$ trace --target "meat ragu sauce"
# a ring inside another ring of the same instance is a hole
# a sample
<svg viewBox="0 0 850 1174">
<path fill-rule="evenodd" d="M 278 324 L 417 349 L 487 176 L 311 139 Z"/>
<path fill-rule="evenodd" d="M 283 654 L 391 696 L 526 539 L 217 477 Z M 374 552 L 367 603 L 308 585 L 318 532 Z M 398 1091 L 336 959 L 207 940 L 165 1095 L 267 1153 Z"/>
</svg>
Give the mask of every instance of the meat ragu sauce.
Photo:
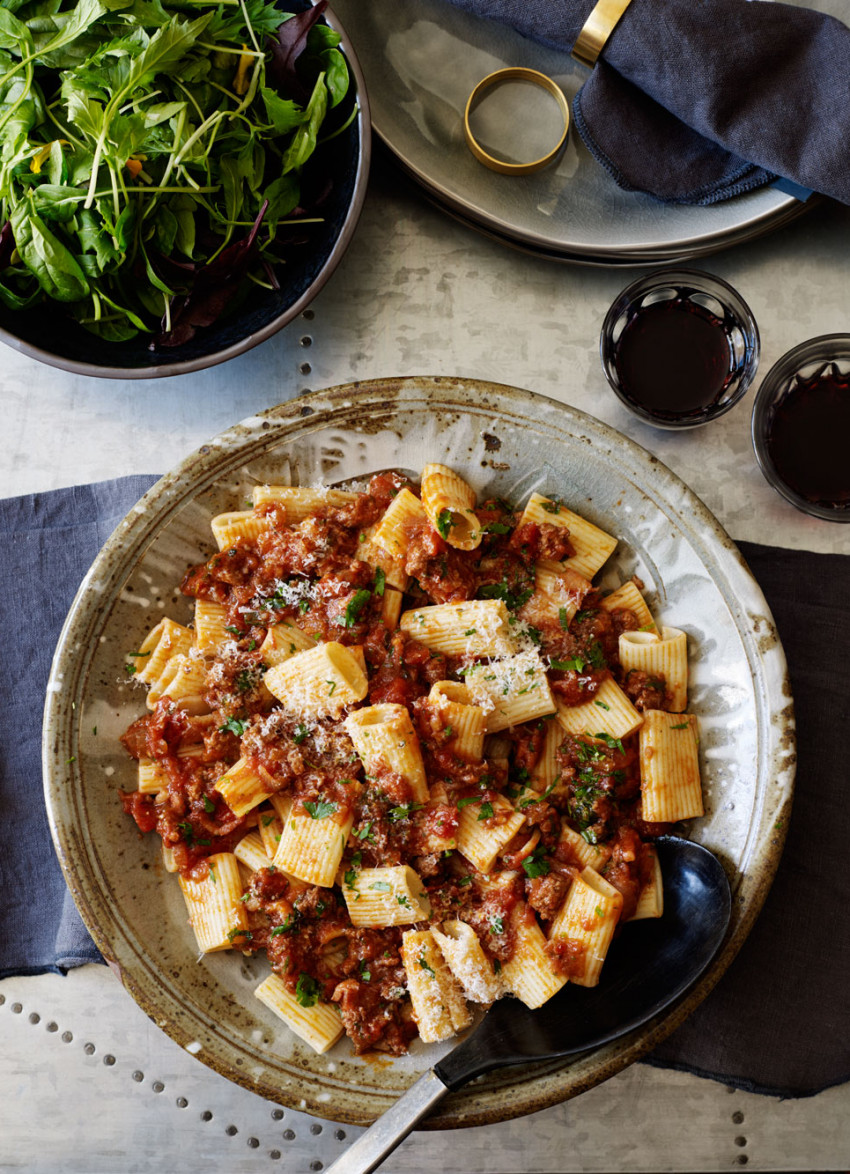
<svg viewBox="0 0 850 1174">
<path fill-rule="evenodd" d="M 165 695 L 122 738 L 131 756 L 154 760 L 167 781 L 161 792 L 122 794 L 123 806 L 142 832 L 157 830 L 181 876 L 202 880 L 207 874 L 206 858 L 232 848 L 275 815 L 267 803 L 239 819 L 216 790 L 217 781 L 241 758 L 266 779 L 270 790 L 293 796 L 293 810 L 338 820 L 343 809 L 354 816 L 335 886 L 326 888 L 295 882 L 272 863 L 252 873 L 242 898 L 251 927 L 233 942 L 243 952 L 265 951 L 272 968 L 305 1008 L 322 1000 L 336 1005 L 356 1051 L 404 1052 L 416 1031 L 401 954 L 402 932 L 460 919 L 473 929 L 496 975 L 514 955 L 518 909 L 547 929 L 583 865 L 560 835 L 565 825 L 604 850 L 602 877 L 622 895 L 621 923 L 630 917 L 653 868 L 647 844 L 666 827 L 642 822 L 636 734 L 627 739 L 564 733 L 557 751 L 558 775 L 545 791 L 529 791 L 554 714 L 512 727 L 485 743 L 484 757 L 475 762 L 458 753 L 456 733 L 426 699 L 436 681 L 462 681 L 472 658 L 438 653 L 382 619 L 384 575 L 358 556 L 366 535 L 408 481 L 397 474 L 373 476 L 367 491 L 341 506 L 324 505 L 295 525 L 287 523 L 286 508 L 275 502 L 254 509 L 268 527 L 252 540 L 241 538 L 184 574 L 183 594 L 225 606 L 228 640 L 208 662 L 204 699 L 209 712 L 193 715 Z M 607 678 L 617 682 L 639 710 L 668 708 L 665 680 L 639 671 L 624 673 L 618 658 L 618 636 L 641 627 L 633 611 L 603 609 L 601 595 L 575 576 L 577 614 L 568 622 L 544 612 L 535 593 L 535 562 L 568 560 L 575 552 L 565 525 L 524 522 L 504 501 L 490 500 L 475 509 L 484 538 L 472 551 L 452 547 L 430 521 L 417 516 L 407 526 L 405 608 L 478 599 L 503 600 L 517 645 L 540 654 L 554 698 L 574 707 L 593 699 Z M 387 768 L 367 775 L 339 715 L 316 719 L 288 712 L 264 688 L 261 646 L 271 625 L 289 624 L 316 640 L 363 649 L 369 693 L 359 705 L 400 704 L 408 707 L 421 749 L 430 796 L 428 804 L 416 802 L 408 780 Z M 349 917 L 342 889 L 360 869 L 404 864 L 413 867 L 430 904 L 430 919 L 412 926 L 356 928 Z M 502 849 L 489 875 L 480 874 L 453 846 L 464 807 L 477 802 L 484 828 L 503 822 L 507 812 L 492 806 L 503 796 L 519 807 L 525 821 Z M 569 977 L 582 962 L 583 945 L 561 937 L 546 946 L 553 970 Z"/>
</svg>

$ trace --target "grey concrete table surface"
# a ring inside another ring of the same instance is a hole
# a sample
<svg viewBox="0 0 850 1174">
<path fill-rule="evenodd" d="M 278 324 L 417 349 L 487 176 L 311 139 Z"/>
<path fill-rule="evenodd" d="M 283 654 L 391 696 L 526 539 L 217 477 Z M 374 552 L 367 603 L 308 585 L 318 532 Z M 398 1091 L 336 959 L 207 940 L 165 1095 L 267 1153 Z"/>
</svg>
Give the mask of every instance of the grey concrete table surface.
<svg viewBox="0 0 850 1174">
<path fill-rule="evenodd" d="M 750 449 L 748 400 L 708 428 L 679 435 L 646 427 L 627 414 L 607 388 L 598 360 L 598 333 L 605 311 L 620 289 L 639 272 L 563 266 L 499 246 L 438 213 L 382 159 L 374 171 L 361 223 L 338 270 L 309 310 L 277 336 L 235 361 L 189 376 L 148 382 L 97 380 L 56 371 L 5 348 L 0 355 L 0 494 L 11 496 L 132 473 L 164 471 L 208 439 L 243 417 L 307 391 L 363 378 L 417 374 L 473 377 L 525 387 L 585 410 L 620 430 L 657 455 L 696 491 L 734 538 L 821 551 L 850 551 L 850 529 L 807 518 L 785 503 L 762 479 Z M 87 966 L 66 976 L 7 978 L 0 986 L 0 1170 L 100 1174 L 186 1169 L 312 1171 L 329 1165 L 358 1131 L 271 1104 L 209 1071 L 156 1029 L 104 967 Z M 571 1102 L 516 1121 L 456 1133 L 414 1134 L 386 1164 L 387 1174 L 463 1169 L 473 1174 L 551 1174 L 558 1171 L 846 1170 L 850 1164 L 850 1084 L 808 1098 L 786 1101 L 736 1092 L 712 1081 L 638 1064 Z M 817 334 L 849 330 L 850 210 L 826 203 L 776 234 L 693 263 L 731 281 L 750 303 L 762 330 L 762 375 L 789 346 Z"/>
</svg>

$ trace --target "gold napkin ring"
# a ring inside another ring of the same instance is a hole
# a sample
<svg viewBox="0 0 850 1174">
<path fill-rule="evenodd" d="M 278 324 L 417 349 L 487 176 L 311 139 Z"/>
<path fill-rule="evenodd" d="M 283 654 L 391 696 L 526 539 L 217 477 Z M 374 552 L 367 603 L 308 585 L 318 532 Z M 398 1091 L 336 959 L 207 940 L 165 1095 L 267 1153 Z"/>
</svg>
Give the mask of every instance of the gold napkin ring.
<svg viewBox="0 0 850 1174">
<path fill-rule="evenodd" d="M 607 41 L 632 0 L 598 0 L 580 32 L 571 50 L 571 56 L 586 66 L 593 68 Z"/>
<path fill-rule="evenodd" d="M 511 67 L 498 70 L 488 75 L 479 82 L 472 91 L 467 102 L 464 114 L 464 131 L 467 144 L 474 157 L 485 166 L 494 171 L 507 175 L 524 175 L 540 170 L 554 160 L 566 141 L 569 129 L 569 105 L 563 92 L 553 79 L 537 71 L 521 67 Z M 488 89 L 511 80 L 522 80 L 531 82 L 543 88 L 555 98 L 563 119 L 563 129 L 555 146 L 542 157 L 529 162 L 511 163 L 495 158 L 484 149 L 475 137 L 470 125 L 470 115 Z"/>
</svg>

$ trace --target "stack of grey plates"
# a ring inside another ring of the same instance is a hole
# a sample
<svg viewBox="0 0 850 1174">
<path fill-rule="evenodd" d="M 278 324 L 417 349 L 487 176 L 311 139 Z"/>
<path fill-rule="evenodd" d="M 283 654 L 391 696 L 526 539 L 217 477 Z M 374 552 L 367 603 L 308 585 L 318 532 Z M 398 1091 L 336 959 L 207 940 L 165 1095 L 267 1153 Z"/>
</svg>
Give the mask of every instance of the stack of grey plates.
<svg viewBox="0 0 850 1174">
<path fill-rule="evenodd" d="M 623 191 L 589 154 L 574 131 L 556 163 L 529 175 L 507 176 L 488 170 L 474 159 L 464 140 L 463 113 L 471 91 L 481 79 L 497 69 L 519 66 L 534 69 L 555 79 L 571 103 L 588 72 L 564 53 L 546 48 L 493 21 L 473 17 L 440 0 L 333 0 L 333 6 L 364 69 L 374 130 L 431 201 L 458 220 L 504 244 L 551 260 L 597 266 L 653 266 L 680 262 L 754 238 L 794 218 L 808 205 L 772 186 L 707 207 L 662 204 L 647 196 Z M 518 107 L 510 120 L 512 133 L 519 138 L 534 130 L 529 115 Z"/>
</svg>

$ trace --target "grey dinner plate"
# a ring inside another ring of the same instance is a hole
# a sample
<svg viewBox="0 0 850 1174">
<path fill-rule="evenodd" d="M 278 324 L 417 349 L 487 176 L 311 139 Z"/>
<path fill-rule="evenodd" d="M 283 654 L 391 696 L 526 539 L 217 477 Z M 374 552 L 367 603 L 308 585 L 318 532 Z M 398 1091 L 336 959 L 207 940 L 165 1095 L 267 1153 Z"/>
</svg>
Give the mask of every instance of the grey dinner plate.
<svg viewBox="0 0 850 1174">
<path fill-rule="evenodd" d="M 503 176 L 487 170 L 474 159 L 464 142 L 462 118 L 469 93 L 486 74 L 507 66 L 527 66 L 549 75 L 560 85 L 571 104 L 588 71 L 565 54 L 533 42 L 505 26 L 461 12 L 444 0 L 336 0 L 334 7 L 344 23 L 365 73 L 374 129 L 403 166 L 442 207 L 494 237 L 521 245 L 553 259 L 600 265 L 612 263 L 657 264 L 703 255 L 774 229 L 809 206 L 771 186 L 707 207 L 662 204 L 648 196 L 622 191 L 586 149 L 573 129 L 558 163 L 528 176 Z M 803 7 L 836 8 L 842 0 L 804 0 Z"/>
<path fill-rule="evenodd" d="M 574 1096 L 618 1071 L 654 1046 L 690 1013 L 720 977 L 753 925 L 778 863 L 794 782 L 793 719 L 784 657 L 764 597 L 729 538 L 693 493 L 648 451 L 576 409 L 519 389 L 468 379 L 409 377 L 345 385 L 303 397 L 243 421 L 190 455 L 151 489 L 111 536 L 80 588 L 60 638 L 46 697 L 43 758 L 47 810 L 60 861 L 84 921 L 132 995 L 159 1026 L 204 1063 L 272 1101 L 340 1121 L 367 1124 L 445 1053 L 445 1045 L 414 1044 L 408 1057 L 356 1058 L 345 1038 L 325 1055 L 315 1055 L 252 992 L 268 972 L 266 960 L 229 951 L 199 956 L 176 879 L 164 871 L 156 837 L 139 838 L 115 791 L 135 789 L 138 775 L 118 736 L 145 710 L 144 694 L 125 673 L 126 657 L 164 613 L 186 623 L 192 604 L 177 589 L 187 566 L 211 551 L 210 517 L 242 504 L 256 483 L 345 484 L 396 466 L 418 477 L 425 461 L 451 463 L 478 491 L 523 502 L 534 489 L 555 496 L 617 537 L 620 546 L 603 573 L 606 586 L 639 574 L 655 616 L 689 633 L 690 707 L 700 720 L 706 818 L 692 821 L 689 833 L 721 857 L 730 879 L 734 901 L 729 936 L 708 972 L 678 1004 L 622 1039 L 572 1058 L 494 1073 L 447 1098 L 427 1125 L 438 1128 L 480 1124 L 528 1113 Z"/>
</svg>

